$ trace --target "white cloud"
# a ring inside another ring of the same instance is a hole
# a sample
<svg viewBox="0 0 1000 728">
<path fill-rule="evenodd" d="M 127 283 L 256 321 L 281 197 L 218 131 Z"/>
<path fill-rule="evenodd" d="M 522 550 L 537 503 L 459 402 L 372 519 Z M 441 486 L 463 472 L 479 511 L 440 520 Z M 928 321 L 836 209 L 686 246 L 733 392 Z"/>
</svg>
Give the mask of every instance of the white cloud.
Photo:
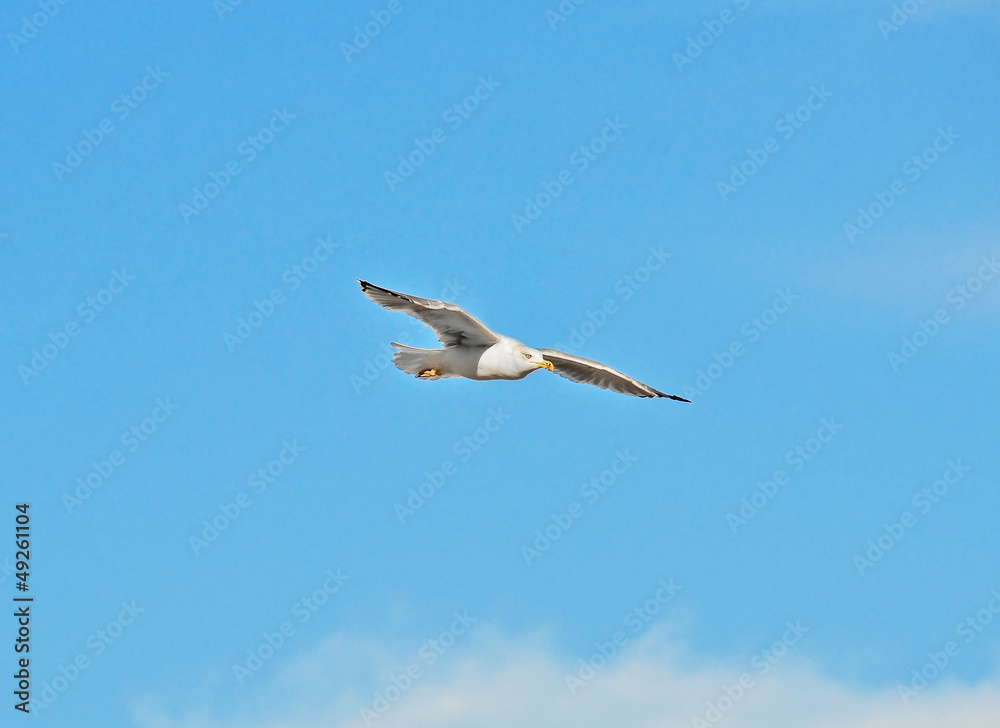
<svg viewBox="0 0 1000 728">
<path fill-rule="evenodd" d="M 944 674 L 904 706 L 894 686 L 870 691 L 844 685 L 822 675 L 791 651 L 764 674 L 751 666 L 750 657 L 714 664 L 699 664 L 661 628 L 628 646 L 572 696 L 564 676 L 576 670 L 580 661 L 556 656 L 541 635 L 512 641 L 481 629 L 429 667 L 415 653 L 407 655 L 368 640 L 332 635 L 311 652 L 291 661 L 269 679 L 260 674 L 241 696 L 244 703 L 227 716 L 211 706 L 190 706 L 178 711 L 165 710 L 148 697 L 133 705 L 133 719 L 138 728 L 356 728 L 364 725 L 359 708 L 372 705 L 375 690 L 381 691 L 409 664 L 421 664 L 423 673 L 372 725 L 381 728 L 540 728 L 628 726 L 632 728 L 692 726 L 697 715 L 709 725 L 759 728 L 790 725 L 799 728 L 936 728 L 961 725 L 965 728 L 996 728 L 1000 723 L 1000 682 L 994 680 L 975 686 L 959 685 Z M 747 672 L 755 681 L 714 724 L 705 719 L 708 703 L 739 691 L 733 688 Z"/>
</svg>

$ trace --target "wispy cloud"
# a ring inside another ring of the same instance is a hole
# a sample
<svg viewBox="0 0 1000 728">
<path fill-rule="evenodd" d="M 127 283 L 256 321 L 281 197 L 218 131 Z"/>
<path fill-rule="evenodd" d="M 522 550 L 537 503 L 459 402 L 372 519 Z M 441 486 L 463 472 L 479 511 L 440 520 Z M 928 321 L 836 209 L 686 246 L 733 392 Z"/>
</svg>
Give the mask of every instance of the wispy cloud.
<svg viewBox="0 0 1000 728">
<path fill-rule="evenodd" d="M 737 726 L 751 728 L 793 725 L 803 728 L 938 728 L 943 725 L 960 725 L 964 728 L 995 728 L 1000 710 L 1000 682 L 993 680 L 974 686 L 961 685 L 944 676 L 905 705 L 894 686 L 867 692 L 824 676 L 793 651 L 763 673 L 750 656 L 710 664 L 698 663 L 660 627 L 628 647 L 573 695 L 567 687 L 566 675 L 576 673 L 580 660 L 554 654 L 542 636 L 514 640 L 483 630 L 414 683 L 380 716 L 369 723 L 380 728 L 538 726 L 548 728 L 602 726 Z M 187 706 L 187 712 L 165 709 L 151 696 L 133 705 L 133 719 L 138 728 L 354 728 L 365 725 L 359 708 L 371 703 L 373 693 L 406 667 L 407 656 L 373 641 L 343 635 L 326 638 L 317 648 L 288 664 L 235 712 L 225 716 L 210 706 Z M 717 715 L 709 710 L 714 706 L 726 709 Z"/>
<path fill-rule="evenodd" d="M 984 267 L 984 259 L 991 261 L 1000 255 L 995 230 L 960 232 L 950 235 L 921 235 L 908 238 L 890 237 L 880 239 L 879 244 L 838 253 L 824 262 L 814 263 L 806 273 L 804 284 L 827 290 L 846 298 L 874 304 L 895 311 L 904 318 L 927 314 L 929 310 L 942 305 L 958 286 L 967 286 L 970 279 L 981 275 L 988 276 L 993 273 L 989 266 Z M 963 305 L 963 316 L 994 322 L 1000 321 L 997 316 L 1000 305 L 1000 275 L 980 283 L 972 282 L 977 291 L 967 307 Z"/>
</svg>

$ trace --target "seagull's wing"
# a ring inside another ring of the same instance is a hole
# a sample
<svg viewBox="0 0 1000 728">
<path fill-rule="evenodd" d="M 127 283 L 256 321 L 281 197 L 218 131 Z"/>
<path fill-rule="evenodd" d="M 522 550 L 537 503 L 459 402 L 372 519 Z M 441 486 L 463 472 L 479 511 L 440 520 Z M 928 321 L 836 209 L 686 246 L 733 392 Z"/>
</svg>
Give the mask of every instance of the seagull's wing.
<svg viewBox="0 0 1000 728">
<path fill-rule="evenodd" d="M 691 401 L 678 396 L 665 394 L 627 375 L 601 363 L 557 350 L 542 348 L 538 349 L 546 360 L 552 363 L 554 372 L 575 382 L 590 384 L 600 388 L 631 396 L 644 397 L 662 397 L 684 402 Z"/>
<path fill-rule="evenodd" d="M 462 346 L 491 346 L 499 340 L 498 336 L 479 321 L 455 304 L 441 301 L 416 297 L 379 287 L 359 279 L 361 290 L 369 299 L 390 311 L 403 312 L 417 319 L 431 328 L 442 345 L 447 347 Z"/>
</svg>

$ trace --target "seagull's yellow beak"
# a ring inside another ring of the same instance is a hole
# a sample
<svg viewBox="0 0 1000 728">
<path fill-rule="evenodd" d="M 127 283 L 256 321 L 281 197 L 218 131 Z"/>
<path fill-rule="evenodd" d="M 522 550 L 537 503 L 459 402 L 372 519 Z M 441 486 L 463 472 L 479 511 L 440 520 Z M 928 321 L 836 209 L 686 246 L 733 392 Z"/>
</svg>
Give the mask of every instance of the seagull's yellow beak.
<svg viewBox="0 0 1000 728">
<path fill-rule="evenodd" d="M 543 360 L 535 364 L 542 368 L 544 368 L 550 371 L 554 371 L 553 364 L 549 361 Z"/>
</svg>

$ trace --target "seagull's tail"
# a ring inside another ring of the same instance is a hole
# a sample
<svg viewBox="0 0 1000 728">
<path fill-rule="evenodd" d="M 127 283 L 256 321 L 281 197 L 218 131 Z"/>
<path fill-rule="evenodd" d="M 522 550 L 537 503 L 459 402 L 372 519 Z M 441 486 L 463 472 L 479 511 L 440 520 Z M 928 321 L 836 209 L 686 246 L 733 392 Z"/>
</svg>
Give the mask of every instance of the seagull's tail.
<svg viewBox="0 0 1000 728">
<path fill-rule="evenodd" d="M 390 344 L 397 350 L 393 358 L 393 362 L 398 369 L 409 374 L 426 379 L 439 379 L 446 375 L 442 371 L 442 349 L 425 349 L 412 347 L 394 342 Z"/>
</svg>

